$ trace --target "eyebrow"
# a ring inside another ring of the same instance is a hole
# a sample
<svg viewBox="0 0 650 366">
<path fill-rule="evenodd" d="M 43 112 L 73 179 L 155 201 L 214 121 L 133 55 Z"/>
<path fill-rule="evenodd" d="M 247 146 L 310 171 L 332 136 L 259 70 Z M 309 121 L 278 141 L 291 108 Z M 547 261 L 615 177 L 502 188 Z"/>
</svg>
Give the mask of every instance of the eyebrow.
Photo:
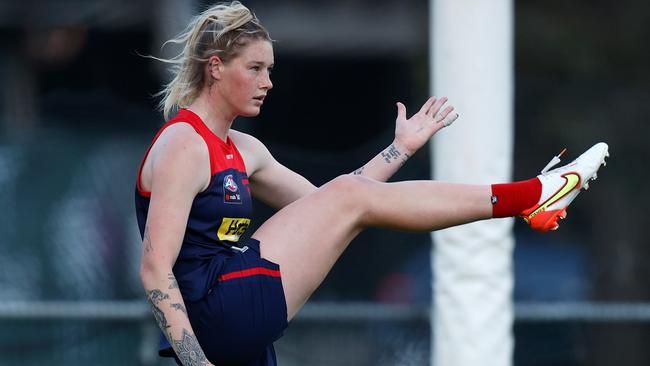
<svg viewBox="0 0 650 366">
<path fill-rule="evenodd" d="M 251 65 L 266 65 L 266 63 L 262 61 L 252 61 L 248 63 Z M 274 63 L 270 64 L 268 66 L 272 68 L 274 67 Z"/>
</svg>

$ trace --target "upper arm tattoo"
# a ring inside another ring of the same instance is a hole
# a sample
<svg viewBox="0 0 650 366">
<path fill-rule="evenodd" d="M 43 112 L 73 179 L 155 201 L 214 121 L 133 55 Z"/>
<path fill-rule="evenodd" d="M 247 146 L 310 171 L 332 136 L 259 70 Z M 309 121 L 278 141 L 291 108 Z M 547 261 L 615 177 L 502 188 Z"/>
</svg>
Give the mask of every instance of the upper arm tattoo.
<svg viewBox="0 0 650 366">
<path fill-rule="evenodd" d="M 149 231 L 149 227 L 147 224 L 145 227 L 143 242 L 143 247 L 145 252 L 149 252 L 153 250 Z"/>
<path fill-rule="evenodd" d="M 365 166 L 363 166 L 359 168 L 353 172 L 353 175 L 362 175 L 364 170 Z"/>
<path fill-rule="evenodd" d="M 168 278 L 170 281 L 169 289 L 172 289 L 179 288 L 177 281 L 173 273 L 169 273 L 168 276 Z"/>
</svg>

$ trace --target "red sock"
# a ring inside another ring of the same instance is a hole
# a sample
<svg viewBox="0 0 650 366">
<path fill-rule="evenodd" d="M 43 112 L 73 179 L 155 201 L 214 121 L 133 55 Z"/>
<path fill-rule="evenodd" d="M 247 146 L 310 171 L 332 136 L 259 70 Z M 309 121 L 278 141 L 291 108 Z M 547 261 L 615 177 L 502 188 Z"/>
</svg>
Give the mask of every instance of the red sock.
<svg viewBox="0 0 650 366">
<path fill-rule="evenodd" d="M 492 196 L 493 212 L 492 217 L 496 218 L 516 216 L 526 209 L 530 208 L 538 202 L 540 198 L 542 189 L 541 183 L 537 177 L 529 180 L 505 184 L 492 184 Z"/>
</svg>

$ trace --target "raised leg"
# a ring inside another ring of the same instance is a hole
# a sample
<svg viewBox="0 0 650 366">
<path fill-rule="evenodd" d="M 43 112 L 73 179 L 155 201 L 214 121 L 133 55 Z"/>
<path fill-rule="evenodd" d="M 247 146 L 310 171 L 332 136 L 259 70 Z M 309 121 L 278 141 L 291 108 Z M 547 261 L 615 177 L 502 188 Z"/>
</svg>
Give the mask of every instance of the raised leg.
<svg viewBox="0 0 650 366">
<path fill-rule="evenodd" d="M 338 177 L 315 192 L 295 202 L 281 210 L 261 226 L 252 236 L 261 242 L 261 253 L 263 257 L 280 265 L 289 319 L 293 317 L 323 280 L 341 254 L 353 238 L 366 227 L 372 226 L 411 231 L 429 231 L 489 218 L 492 214 L 490 185 L 476 185 L 454 184 L 431 181 L 415 181 L 392 183 L 381 183 L 359 176 L 347 175 Z"/>
</svg>

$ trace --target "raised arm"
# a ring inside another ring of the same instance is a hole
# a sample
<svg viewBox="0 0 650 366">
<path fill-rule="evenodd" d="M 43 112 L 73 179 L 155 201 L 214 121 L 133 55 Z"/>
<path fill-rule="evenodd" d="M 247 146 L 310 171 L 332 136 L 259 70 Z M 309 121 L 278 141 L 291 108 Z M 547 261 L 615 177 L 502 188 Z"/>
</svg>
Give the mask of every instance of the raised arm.
<svg viewBox="0 0 650 366">
<path fill-rule="evenodd" d="M 401 103 L 397 103 L 398 114 L 396 120 L 395 139 L 389 146 L 360 168 L 355 170 L 352 174 L 365 176 L 380 181 L 386 181 L 423 145 L 438 131 L 454 122 L 459 115 L 453 112 L 453 105 L 442 109 L 447 100 L 446 96 L 439 99 L 431 97 L 424 104 L 419 111 L 410 118 L 406 119 L 406 107 Z"/>
<path fill-rule="evenodd" d="M 166 336 L 183 365 L 212 365 L 205 356 L 191 327 L 176 279 L 172 271 L 173 266 L 180 250 L 192 202 L 196 194 L 206 188 L 210 178 L 210 171 L 208 150 L 201 137 L 186 124 L 177 124 L 169 127 L 163 132 L 154 145 L 149 156 L 151 163 L 142 173 L 148 184 L 151 197 L 143 241 L 143 252 L 140 275 L 147 297 L 159 326 Z"/>
<path fill-rule="evenodd" d="M 276 209 L 280 209 L 317 189 L 314 185 L 301 175 L 284 166 L 275 159 L 263 143 L 253 136 L 231 129 L 230 136 L 235 143 L 243 157 L 249 177 L 251 191 L 254 197 Z"/>
<path fill-rule="evenodd" d="M 440 129 L 451 124 L 458 116 L 451 105 L 442 109 L 447 100 L 446 96 L 439 99 L 431 97 L 412 118 L 406 119 L 406 107 L 401 103 L 397 103 L 398 113 L 396 121 L 395 139 L 389 146 L 352 174 L 363 175 L 378 181 L 386 181 L 422 146 Z M 230 136 L 238 147 L 244 158 L 250 182 L 251 191 L 255 197 L 275 208 L 279 209 L 318 189 L 305 178 L 289 169 L 278 162 L 261 142 L 252 136 L 237 131 L 231 130 Z"/>
</svg>

